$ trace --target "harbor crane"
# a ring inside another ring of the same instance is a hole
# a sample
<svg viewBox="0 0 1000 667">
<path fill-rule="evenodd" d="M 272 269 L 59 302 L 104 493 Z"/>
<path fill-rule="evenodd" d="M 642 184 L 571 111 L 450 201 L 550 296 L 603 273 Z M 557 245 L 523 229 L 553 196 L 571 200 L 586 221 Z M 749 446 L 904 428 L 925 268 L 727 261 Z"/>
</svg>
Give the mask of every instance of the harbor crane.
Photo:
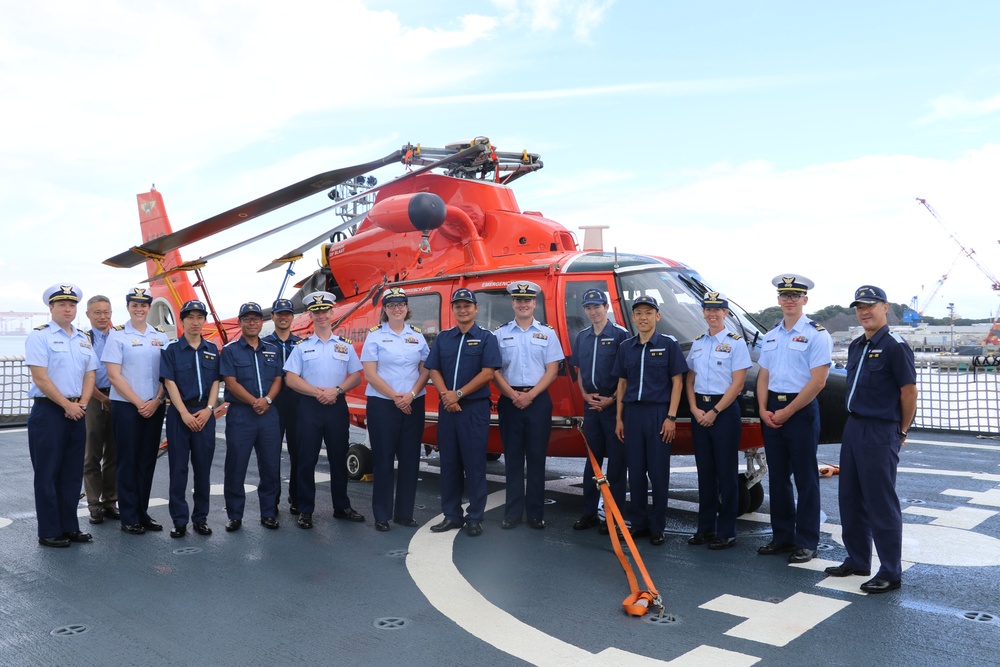
<svg viewBox="0 0 1000 667">
<path fill-rule="evenodd" d="M 961 249 L 960 254 L 966 255 L 990 281 L 992 290 L 1000 292 L 1000 280 L 976 259 L 974 250 L 966 247 L 942 220 L 934 208 L 924 198 L 916 198 L 916 201 L 923 205 L 934 218 L 938 222 Z M 991 326 L 990 331 L 984 342 L 988 345 L 1000 345 L 1000 310 L 999 308 Z"/>
</svg>

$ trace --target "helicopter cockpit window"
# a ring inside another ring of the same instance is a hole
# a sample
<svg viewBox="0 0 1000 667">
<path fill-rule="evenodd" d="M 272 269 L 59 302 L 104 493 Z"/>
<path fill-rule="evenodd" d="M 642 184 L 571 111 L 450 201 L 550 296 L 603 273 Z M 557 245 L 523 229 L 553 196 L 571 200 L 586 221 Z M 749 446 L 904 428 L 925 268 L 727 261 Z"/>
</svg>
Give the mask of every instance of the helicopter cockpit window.
<svg viewBox="0 0 1000 667">
<path fill-rule="evenodd" d="M 624 306 L 623 310 L 630 313 L 633 301 L 640 296 L 650 296 L 656 299 L 660 308 L 661 318 L 657 325 L 657 331 L 675 337 L 685 351 L 689 348 L 692 340 L 705 331 L 706 327 L 702 313 L 701 299 L 671 273 L 666 270 L 622 274 L 620 281 Z M 627 328 L 633 329 L 630 323 Z"/>
<path fill-rule="evenodd" d="M 567 329 L 569 334 L 569 340 L 575 343 L 578 333 L 592 324 L 585 314 L 581 301 L 584 293 L 591 289 L 597 289 L 608 295 L 609 293 L 608 285 L 606 280 L 583 280 L 566 282 L 565 291 L 565 313 Z M 615 315 L 612 308 L 608 313 L 609 320 L 615 322 Z"/>
<path fill-rule="evenodd" d="M 426 294 L 412 295 L 408 296 L 408 305 L 412 316 L 408 322 L 412 325 L 420 328 L 428 344 L 432 344 L 441 328 L 441 296 L 435 292 Z"/>
<path fill-rule="evenodd" d="M 477 324 L 487 330 L 491 331 L 515 318 L 510 294 L 503 290 L 485 290 L 475 292 L 478 303 L 478 314 L 476 320 Z M 542 323 L 546 323 L 544 294 L 539 294 L 536 300 L 536 308 L 534 312 L 535 319 Z"/>
</svg>

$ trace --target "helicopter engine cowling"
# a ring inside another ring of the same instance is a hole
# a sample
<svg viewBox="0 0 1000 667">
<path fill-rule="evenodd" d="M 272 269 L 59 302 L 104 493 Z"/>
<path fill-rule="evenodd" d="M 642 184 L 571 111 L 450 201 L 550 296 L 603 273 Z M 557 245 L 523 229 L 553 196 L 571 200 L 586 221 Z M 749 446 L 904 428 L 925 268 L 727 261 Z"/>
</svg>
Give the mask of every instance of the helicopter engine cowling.
<svg viewBox="0 0 1000 667">
<path fill-rule="evenodd" d="M 380 201 L 368 212 L 368 220 L 377 227 L 395 233 L 403 233 L 417 231 L 426 232 L 439 228 L 445 221 L 447 209 L 443 199 L 436 194 L 424 192 L 393 196 Z"/>
</svg>

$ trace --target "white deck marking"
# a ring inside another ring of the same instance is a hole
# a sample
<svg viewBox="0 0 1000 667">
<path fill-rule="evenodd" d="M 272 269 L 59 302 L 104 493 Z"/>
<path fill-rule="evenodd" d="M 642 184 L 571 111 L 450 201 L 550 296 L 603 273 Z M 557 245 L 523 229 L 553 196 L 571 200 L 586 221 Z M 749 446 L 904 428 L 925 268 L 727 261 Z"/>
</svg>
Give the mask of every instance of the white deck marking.
<svg viewBox="0 0 1000 667">
<path fill-rule="evenodd" d="M 904 522 L 902 540 L 902 556 L 904 562 L 963 567 L 1000 566 L 1000 540 L 991 536 L 947 526 L 940 525 L 909 523 Z M 823 523 L 821 527 L 821 532 L 830 534 L 834 541 L 843 545 L 842 528 L 839 524 Z"/>
<path fill-rule="evenodd" d="M 962 490 L 948 489 L 941 493 L 944 495 L 969 498 L 968 503 L 996 507 L 1000 508 L 1000 488 L 995 488 L 982 492 L 977 492 Z"/>
<path fill-rule="evenodd" d="M 406 564 L 411 577 L 423 594 L 436 609 L 472 635 L 504 652 L 535 665 L 559 667 L 572 663 L 580 667 L 604 667 L 608 664 L 649 665 L 669 665 L 681 667 L 697 667 L 720 664 L 723 659 L 728 664 L 749 666 L 758 662 L 759 658 L 705 646 L 693 650 L 669 662 L 635 654 L 612 647 L 595 654 L 544 633 L 494 605 L 475 589 L 461 574 L 453 560 L 454 540 L 465 531 L 450 531 L 444 535 L 432 533 L 429 527 L 444 517 L 440 515 L 420 528 L 410 541 Z M 486 512 L 504 503 L 504 491 L 497 491 L 488 497 Z"/>
<path fill-rule="evenodd" d="M 967 530 L 971 530 L 990 518 L 998 514 L 998 512 L 970 507 L 959 507 L 949 510 L 943 510 L 920 506 L 912 506 L 902 509 L 903 513 L 920 516 L 937 517 L 930 524 Z"/>
<path fill-rule="evenodd" d="M 987 473 L 944 470 L 919 468 L 911 468 L 899 467 L 897 473 L 936 475 L 942 476 L 963 477 L 979 481 L 996 482 L 1000 482 L 1000 475 Z"/>
<path fill-rule="evenodd" d="M 7 518 L 0 518 L 0 528 L 4 528 L 12 524 L 13 522 L 11 519 Z"/>
<path fill-rule="evenodd" d="M 699 607 L 748 619 L 724 633 L 731 636 L 780 647 L 786 645 L 834 614 L 852 604 L 848 602 L 799 592 L 776 604 L 730 595 L 721 595 Z"/>
<path fill-rule="evenodd" d="M 949 447 L 1000 451 L 1000 446 L 992 445 L 987 445 L 968 443 L 937 441 L 918 439 L 907 439 L 907 444 L 931 445 Z"/>
</svg>

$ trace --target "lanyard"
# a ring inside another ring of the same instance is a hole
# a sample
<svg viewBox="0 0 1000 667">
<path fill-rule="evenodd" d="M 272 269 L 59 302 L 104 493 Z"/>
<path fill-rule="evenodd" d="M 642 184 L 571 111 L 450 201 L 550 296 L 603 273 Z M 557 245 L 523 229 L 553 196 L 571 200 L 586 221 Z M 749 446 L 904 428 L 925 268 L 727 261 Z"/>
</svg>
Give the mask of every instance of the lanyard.
<svg viewBox="0 0 1000 667">
<path fill-rule="evenodd" d="M 194 352 L 196 372 L 199 391 L 198 400 L 199 404 L 203 398 L 204 390 L 202 382 L 201 367 L 200 360 L 198 356 L 198 349 L 195 349 Z"/>
<path fill-rule="evenodd" d="M 597 390 L 596 377 L 596 365 L 597 353 L 599 338 L 595 332 L 595 338 L 593 350 L 593 356 L 591 372 L 591 378 L 592 386 Z"/>
<path fill-rule="evenodd" d="M 452 390 L 457 390 L 457 378 L 461 356 L 461 353 L 464 346 L 464 342 L 466 334 L 464 332 L 461 338 L 457 356 L 456 359 L 454 373 L 453 377 Z"/>
<path fill-rule="evenodd" d="M 258 398 L 263 396 L 264 394 L 261 382 L 261 379 L 259 367 L 259 361 L 258 356 L 255 349 L 253 350 L 254 364 L 257 382 L 258 390 Z M 259 346 L 262 343 L 258 343 Z"/>
<path fill-rule="evenodd" d="M 642 401 L 642 393 L 644 381 L 644 367 L 646 347 L 650 341 L 647 341 L 647 343 L 644 343 L 642 347 L 640 368 L 639 387 L 637 401 Z"/>
<path fill-rule="evenodd" d="M 858 366 L 847 400 L 847 406 L 848 412 L 851 412 L 850 407 L 851 403 L 856 387 L 865 359 L 867 356 L 870 343 L 869 339 L 865 344 L 861 359 Z"/>
</svg>

